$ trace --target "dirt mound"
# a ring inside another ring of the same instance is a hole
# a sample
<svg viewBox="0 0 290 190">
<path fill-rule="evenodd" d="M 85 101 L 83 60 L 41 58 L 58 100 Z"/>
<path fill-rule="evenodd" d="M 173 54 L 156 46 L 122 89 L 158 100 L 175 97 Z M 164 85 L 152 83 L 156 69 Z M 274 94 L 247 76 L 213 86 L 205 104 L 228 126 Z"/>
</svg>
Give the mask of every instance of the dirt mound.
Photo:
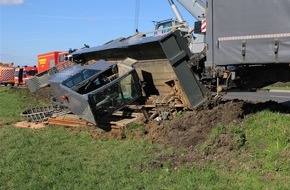
<svg viewBox="0 0 290 190">
<path fill-rule="evenodd" d="M 254 103 L 241 100 L 219 100 L 215 105 L 211 104 L 203 106 L 193 111 L 184 112 L 182 115 L 178 116 L 171 121 L 162 122 L 152 121 L 145 125 L 145 129 L 139 130 L 126 130 L 125 128 L 112 130 L 108 132 L 102 131 L 92 132 L 91 136 L 97 139 L 105 138 L 110 139 L 122 139 L 127 138 L 129 139 L 134 138 L 138 140 L 143 136 L 147 139 L 149 143 L 153 143 L 157 142 L 162 144 L 167 147 L 173 147 L 178 148 L 191 149 L 206 142 L 213 128 L 219 125 L 227 125 L 231 123 L 236 123 L 238 126 L 247 116 L 263 110 L 269 110 L 275 112 L 289 113 L 289 109 L 282 105 L 272 101 L 261 103 Z M 238 148 L 230 142 L 233 134 L 225 134 L 217 138 L 213 145 L 216 147 L 227 147 L 227 149 Z"/>
<path fill-rule="evenodd" d="M 148 137 L 150 142 L 156 141 L 164 143 L 165 145 L 184 148 L 193 147 L 204 142 L 208 137 L 213 127 L 217 126 L 219 124 L 228 124 L 232 122 L 240 122 L 243 117 L 243 108 L 244 102 L 240 101 L 232 101 L 230 102 L 223 102 L 216 106 L 211 109 L 202 109 L 184 113 L 181 117 L 175 119 L 171 122 L 165 123 L 158 125 L 153 123 L 147 126 L 148 128 Z"/>
<path fill-rule="evenodd" d="M 289 113 L 288 109 L 282 105 L 272 101 L 267 102 L 263 103 L 253 103 L 240 100 L 233 100 L 229 101 L 220 101 L 218 105 L 204 109 L 198 109 L 194 111 L 184 113 L 181 117 L 177 118 L 170 122 L 159 124 L 155 122 L 151 123 L 145 127 L 148 132 L 148 138 L 150 142 L 158 141 L 170 146 L 181 147 L 186 148 L 195 146 L 204 142 L 208 139 L 209 133 L 210 135 L 212 129 L 218 125 L 226 125 L 232 123 L 238 123 L 242 122 L 244 118 L 248 115 L 267 109 L 274 112 L 278 112 Z"/>
<path fill-rule="evenodd" d="M 162 144 L 166 147 L 174 147 L 177 149 L 170 155 L 162 156 L 153 161 L 153 163 L 158 162 L 161 168 L 163 162 L 171 162 L 173 166 L 177 166 L 196 161 L 205 160 L 212 160 L 221 159 L 225 161 L 230 161 L 232 150 L 240 148 L 244 143 L 245 145 L 246 138 L 243 134 L 239 134 L 239 142 L 233 141 L 233 134 L 231 133 L 222 134 L 215 139 L 208 147 L 210 149 L 202 152 L 195 151 L 198 145 L 204 145 L 208 142 L 212 129 L 219 125 L 227 125 L 231 123 L 235 123 L 238 125 L 242 122 L 244 118 L 254 113 L 264 110 L 269 110 L 275 112 L 289 113 L 289 108 L 275 102 L 271 101 L 263 103 L 253 103 L 240 100 L 232 100 L 230 101 L 220 101 L 218 105 L 211 107 L 211 106 L 186 113 L 170 122 L 158 124 L 157 122 L 153 122 L 147 125 L 146 128 L 148 141 L 151 143 L 158 142 Z M 177 153 L 180 148 L 184 151 L 183 154 Z"/>
<path fill-rule="evenodd" d="M 100 139 L 112 139 L 121 140 L 125 138 L 125 133 L 124 128 L 119 128 L 121 129 L 113 129 L 110 131 L 105 131 L 97 130 L 99 131 L 93 130 L 95 131 L 90 131 L 90 135 L 95 139 L 99 140 Z"/>
</svg>

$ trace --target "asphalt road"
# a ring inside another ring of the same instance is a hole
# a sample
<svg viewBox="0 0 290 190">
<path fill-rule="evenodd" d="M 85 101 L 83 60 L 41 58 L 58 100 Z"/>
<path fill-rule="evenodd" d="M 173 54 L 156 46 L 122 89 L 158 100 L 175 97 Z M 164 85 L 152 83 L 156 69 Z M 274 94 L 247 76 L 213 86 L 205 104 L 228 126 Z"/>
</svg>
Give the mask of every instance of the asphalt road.
<svg viewBox="0 0 290 190">
<path fill-rule="evenodd" d="M 269 101 L 271 100 L 282 104 L 290 107 L 290 91 L 262 91 L 254 92 L 236 91 L 230 91 L 223 95 L 224 100 L 225 99 L 238 99 L 251 101 L 256 102 L 264 102 Z"/>
</svg>

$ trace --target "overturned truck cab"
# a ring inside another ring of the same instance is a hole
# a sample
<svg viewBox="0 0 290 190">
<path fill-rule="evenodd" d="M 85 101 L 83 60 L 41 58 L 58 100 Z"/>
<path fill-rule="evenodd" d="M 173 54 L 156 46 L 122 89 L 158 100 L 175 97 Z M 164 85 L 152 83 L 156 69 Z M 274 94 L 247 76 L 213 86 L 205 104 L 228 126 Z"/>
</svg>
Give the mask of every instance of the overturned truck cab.
<svg viewBox="0 0 290 190">
<path fill-rule="evenodd" d="M 138 76 L 134 68 L 124 61 L 125 62 L 112 63 L 102 60 L 101 60 L 86 66 L 77 65 L 69 68 L 55 75 L 50 79 L 50 83 L 52 90 L 58 101 L 68 106 L 71 112 L 91 123 L 95 125 L 103 121 L 110 116 L 113 112 L 122 108 L 126 105 L 131 103 L 140 97 L 142 94 Z"/>
<path fill-rule="evenodd" d="M 191 109 L 196 107 L 203 103 L 207 97 L 206 92 L 191 69 L 193 65 L 191 61 L 192 54 L 188 48 L 186 39 L 179 30 L 165 34 L 152 36 L 138 35 L 126 38 L 120 38 L 112 41 L 100 46 L 89 48 L 73 53 L 73 61 L 80 64 L 69 68 L 57 74 L 50 79 L 50 84 L 55 95 L 59 101 L 67 105 L 72 113 L 97 126 L 104 121 L 108 121 L 109 117 L 115 112 L 134 102 L 143 108 L 151 110 L 150 115 L 166 115 L 174 113 L 173 115 L 182 109 Z"/>
</svg>

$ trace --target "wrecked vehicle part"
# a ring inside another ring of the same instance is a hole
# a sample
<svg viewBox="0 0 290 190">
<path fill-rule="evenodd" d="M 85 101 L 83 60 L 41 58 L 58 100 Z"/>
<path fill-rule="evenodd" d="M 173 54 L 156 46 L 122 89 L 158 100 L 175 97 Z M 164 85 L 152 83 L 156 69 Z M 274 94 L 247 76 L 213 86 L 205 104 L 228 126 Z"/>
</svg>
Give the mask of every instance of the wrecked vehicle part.
<svg viewBox="0 0 290 190">
<path fill-rule="evenodd" d="M 59 115 L 64 115 L 70 112 L 67 108 L 66 106 L 58 105 L 51 104 L 51 105 L 42 106 L 36 107 L 31 108 L 24 111 L 20 114 L 21 118 L 28 121 L 29 122 L 40 122 L 47 123 L 48 119 L 54 117 L 61 116 Z"/>
<path fill-rule="evenodd" d="M 43 72 L 39 73 L 33 77 L 27 80 L 27 86 L 30 92 L 35 92 L 40 89 L 50 85 L 49 82 L 50 77 L 66 69 L 67 69 L 76 64 L 77 63 L 68 60 L 49 69 Z"/>
<path fill-rule="evenodd" d="M 71 112 L 91 123 L 97 125 L 108 118 L 114 112 L 122 108 L 126 105 L 131 103 L 140 97 L 142 94 L 138 76 L 134 68 L 126 65 L 121 62 L 116 64 L 111 63 L 103 60 L 100 60 L 90 65 L 78 66 L 71 68 L 64 76 L 60 73 L 51 78 L 50 82 L 56 97 L 66 105 L 68 106 Z"/>
<path fill-rule="evenodd" d="M 138 34 L 134 36 L 126 38 L 120 38 L 107 43 L 102 46 L 99 46 L 85 49 L 72 54 L 73 60 L 84 60 L 88 61 L 93 60 L 105 59 L 109 61 L 115 61 L 122 60 L 128 57 L 137 60 L 137 61 L 134 65 L 142 84 L 144 84 L 144 89 L 147 98 L 154 96 L 163 97 L 173 93 L 172 91 L 178 82 L 179 84 L 179 92 L 174 96 L 181 96 L 180 100 L 182 104 L 189 108 L 194 108 L 201 104 L 207 97 L 206 91 L 200 84 L 192 68 L 193 66 L 191 59 L 193 55 L 188 47 L 187 40 L 183 35 L 181 31 L 177 30 L 176 31 L 156 36 L 146 36 Z"/>
<path fill-rule="evenodd" d="M 164 59 L 166 57 L 161 47 L 160 48 L 159 40 L 165 36 L 147 36 L 138 34 L 127 38 L 119 38 L 108 42 L 103 45 L 84 49 L 78 51 L 71 54 L 75 62 L 81 63 L 85 63 L 91 60 L 98 60 L 102 59 L 107 61 L 122 60 L 129 57 L 130 58 L 137 60 L 160 59 Z"/>
</svg>

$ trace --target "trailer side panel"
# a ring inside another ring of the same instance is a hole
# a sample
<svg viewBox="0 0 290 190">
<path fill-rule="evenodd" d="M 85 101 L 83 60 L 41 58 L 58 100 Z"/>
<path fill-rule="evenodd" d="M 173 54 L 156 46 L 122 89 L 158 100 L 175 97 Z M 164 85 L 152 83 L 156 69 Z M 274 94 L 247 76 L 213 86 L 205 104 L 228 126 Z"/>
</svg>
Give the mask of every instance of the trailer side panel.
<svg viewBox="0 0 290 190">
<path fill-rule="evenodd" d="M 207 65 L 211 66 L 216 65 L 252 64 L 289 63 L 290 61 L 290 56 L 289 52 L 290 48 L 290 26 L 289 22 L 290 16 L 290 0 L 235 0 L 208 0 L 207 19 L 207 34 L 208 54 Z"/>
</svg>

